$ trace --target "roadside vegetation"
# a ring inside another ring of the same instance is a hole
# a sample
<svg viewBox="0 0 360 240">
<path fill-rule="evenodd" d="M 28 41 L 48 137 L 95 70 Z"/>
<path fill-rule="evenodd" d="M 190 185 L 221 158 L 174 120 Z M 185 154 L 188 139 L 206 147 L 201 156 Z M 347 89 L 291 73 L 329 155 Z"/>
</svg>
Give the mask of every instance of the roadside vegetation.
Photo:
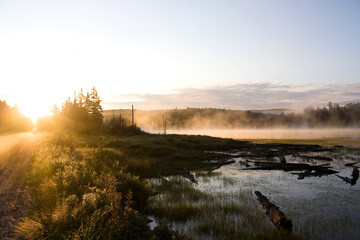
<svg viewBox="0 0 360 240">
<path fill-rule="evenodd" d="M 151 230 L 148 225 L 148 221 L 144 213 L 144 209 L 154 192 L 151 186 L 138 177 L 132 174 L 120 165 L 120 160 L 112 158 L 103 148 L 103 143 L 98 141 L 98 146 L 79 146 L 72 135 L 61 133 L 52 133 L 41 141 L 34 152 L 32 162 L 25 181 L 29 198 L 29 212 L 27 217 L 23 219 L 17 227 L 17 232 L 26 239 L 157 239 L 162 234 L 170 234 L 170 239 L 185 239 L 182 235 L 164 226 L 160 229 Z"/>
</svg>

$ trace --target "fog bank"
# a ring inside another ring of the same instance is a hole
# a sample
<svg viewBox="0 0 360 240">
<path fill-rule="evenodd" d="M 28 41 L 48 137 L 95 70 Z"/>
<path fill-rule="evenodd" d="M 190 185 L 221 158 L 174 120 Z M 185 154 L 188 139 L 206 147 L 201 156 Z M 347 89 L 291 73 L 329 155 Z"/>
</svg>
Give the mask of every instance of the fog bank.
<svg viewBox="0 0 360 240">
<path fill-rule="evenodd" d="M 276 129 L 272 128 L 270 129 L 219 129 L 205 130 L 201 129 L 197 130 L 196 129 L 182 130 L 167 130 L 167 134 L 176 134 L 199 135 L 206 135 L 216 137 L 239 139 L 311 139 L 334 138 L 360 139 L 360 128 L 331 128 L 311 129 L 307 128 L 289 129 Z M 153 133 L 163 133 L 163 131 L 159 130 L 144 130 Z"/>
</svg>

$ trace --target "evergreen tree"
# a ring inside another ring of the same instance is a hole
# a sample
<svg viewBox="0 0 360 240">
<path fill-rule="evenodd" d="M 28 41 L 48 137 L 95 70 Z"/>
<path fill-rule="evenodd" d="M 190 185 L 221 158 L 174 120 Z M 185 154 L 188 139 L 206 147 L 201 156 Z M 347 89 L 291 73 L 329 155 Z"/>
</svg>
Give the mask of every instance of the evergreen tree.
<svg viewBox="0 0 360 240">
<path fill-rule="evenodd" d="M 101 127 L 103 120 L 103 116 L 102 114 L 103 110 L 101 106 L 101 101 L 97 91 L 95 87 L 93 87 L 91 92 L 90 95 L 91 104 L 90 113 L 91 116 L 94 121 L 95 124 L 99 127 Z"/>
<path fill-rule="evenodd" d="M 88 91 L 85 96 L 82 88 L 74 98 L 71 102 L 70 97 L 63 103 L 60 111 L 55 104 L 52 110 L 54 116 L 50 119 L 45 118 L 39 122 L 39 126 L 45 130 L 51 130 L 58 127 L 80 133 L 91 133 L 100 131 L 102 127 L 103 120 L 101 102 L 99 95 L 95 87 L 93 87 L 90 93 Z"/>
</svg>

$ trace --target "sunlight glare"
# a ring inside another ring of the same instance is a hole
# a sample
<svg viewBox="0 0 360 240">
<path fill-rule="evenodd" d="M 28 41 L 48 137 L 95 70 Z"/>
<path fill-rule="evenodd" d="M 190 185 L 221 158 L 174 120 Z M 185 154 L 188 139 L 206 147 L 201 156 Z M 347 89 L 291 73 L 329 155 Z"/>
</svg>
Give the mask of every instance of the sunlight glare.
<svg viewBox="0 0 360 240">
<path fill-rule="evenodd" d="M 42 102 L 38 100 L 34 99 L 33 100 L 29 99 L 25 99 L 25 100 L 19 102 L 18 105 L 20 112 L 21 112 L 26 116 L 30 118 L 33 122 L 34 123 L 39 119 L 37 118 L 50 114 L 50 112 L 52 104 L 47 102 Z"/>
</svg>

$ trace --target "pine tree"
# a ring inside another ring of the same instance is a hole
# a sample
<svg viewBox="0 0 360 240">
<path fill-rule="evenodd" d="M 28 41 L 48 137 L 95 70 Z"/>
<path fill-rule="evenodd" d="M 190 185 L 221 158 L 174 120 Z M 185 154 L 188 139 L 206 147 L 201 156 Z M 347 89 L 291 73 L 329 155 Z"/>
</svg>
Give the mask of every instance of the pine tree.
<svg viewBox="0 0 360 240">
<path fill-rule="evenodd" d="M 90 115 L 94 121 L 95 124 L 100 128 L 103 121 L 103 116 L 102 114 L 103 110 L 101 106 L 101 101 L 97 91 L 95 87 L 94 87 L 90 90 L 92 90 L 90 94 L 91 106 L 90 111 Z"/>
</svg>

